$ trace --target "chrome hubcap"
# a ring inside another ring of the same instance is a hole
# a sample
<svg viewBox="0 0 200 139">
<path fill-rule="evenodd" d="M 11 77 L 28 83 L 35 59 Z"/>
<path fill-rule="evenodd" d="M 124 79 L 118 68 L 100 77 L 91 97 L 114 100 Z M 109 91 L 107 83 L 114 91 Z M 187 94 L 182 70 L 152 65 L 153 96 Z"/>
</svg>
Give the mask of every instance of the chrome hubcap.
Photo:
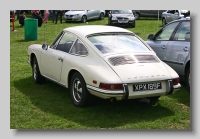
<svg viewBox="0 0 200 139">
<path fill-rule="evenodd" d="M 81 83 L 79 79 L 75 79 L 73 83 L 73 97 L 76 102 L 80 102 L 82 95 L 82 87 Z"/>
<path fill-rule="evenodd" d="M 34 63 L 33 68 L 34 71 L 33 72 L 35 81 L 37 77 L 37 73 L 36 66 L 37 68 L 36 63 Z"/>
</svg>

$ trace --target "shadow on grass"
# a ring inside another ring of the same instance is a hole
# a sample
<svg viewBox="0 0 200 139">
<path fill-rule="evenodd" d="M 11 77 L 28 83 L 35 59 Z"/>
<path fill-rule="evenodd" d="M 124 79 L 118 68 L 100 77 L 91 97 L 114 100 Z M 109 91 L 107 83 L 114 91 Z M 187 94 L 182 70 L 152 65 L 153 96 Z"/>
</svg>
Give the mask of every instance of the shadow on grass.
<svg viewBox="0 0 200 139">
<path fill-rule="evenodd" d="M 187 90 L 186 83 L 182 82 L 179 84 L 181 84 L 181 88 L 175 93 L 173 95 L 169 95 L 169 97 L 177 100 L 178 102 L 183 104 L 189 107 L 190 107 L 190 100 L 191 96 L 190 98 L 190 92 Z"/>
<path fill-rule="evenodd" d="M 102 99 L 95 97 L 93 99 L 87 107 L 81 108 L 75 107 L 72 103 L 70 97 L 69 90 L 56 84 L 52 82 L 47 80 L 44 84 L 40 85 L 33 83 L 33 80 L 30 76 L 29 78 L 19 79 L 21 80 L 14 81 L 14 85 L 16 89 L 17 89 L 22 93 L 27 96 L 26 98 L 30 99 L 30 102 L 40 110 L 44 111 L 46 113 L 50 113 L 57 116 L 61 117 L 65 120 L 72 121 L 81 125 L 89 128 L 93 127 L 93 128 L 97 127 L 102 128 L 113 128 L 124 125 L 129 124 L 136 124 L 139 122 L 148 121 L 150 122 L 161 118 L 171 116 L 175 113 L 169 109 L 158 104 L 153 106 L 148 104 L 139 102 L 135 100 L 119 101 L 115 103 L 111 103 L 110 101 Z M 13 99 L 11 95 L 12 100 Z"/>
</svg>

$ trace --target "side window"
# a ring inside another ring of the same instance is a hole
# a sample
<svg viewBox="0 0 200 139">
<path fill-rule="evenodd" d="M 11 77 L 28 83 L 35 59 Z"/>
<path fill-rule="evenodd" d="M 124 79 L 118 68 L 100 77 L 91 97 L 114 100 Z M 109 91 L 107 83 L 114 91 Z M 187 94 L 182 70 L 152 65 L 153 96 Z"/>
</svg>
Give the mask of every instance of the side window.
<svg viewBox="0 0 200 139">
<path fill-rule="evenodd" d="M 76 37 L 71 34 L 67 33 L 65 33 L 60 40 L 58 46 L 57 44 L 56 50 L 58 50 L 69 53 L 69 49 L 70 50 L 72 45 L 76 39 Z"/>
<path fill-rule="evenodd" d="M 180 22 L 176 22 L 168 25 L 164 28 L 158 32 L 159 33 L 155 35 L 155 40 L 169 40 L 173 32 L 179 23 Z"/>
<path fill-rule="evenodd" d="M 65 33 L 61 32 L 54 41 L 50 47 L 51 48 L 55 49 L 58 44 L 59 43 L 61 38 L 63 37 L 61 36 Z"/>
<path fill-rule="evenodd" d="M 175 10 L 169 10 L 168 13 L 173 14 L 175 13 Z"/>
<path fill-rule="evenodd" d="M 182 22 L 177 31 L 173 39 L 173 40 L 184 41 L 190 41 L 190 22 Z"/>
<path fill-rule="evenodd" d="M 88 52 L 86 48 L 82 42 L 78 39 L 73 46 L 70 52 L 72 54 L 83 55 L 87 55 L 88 53 Z"/>
</svg>

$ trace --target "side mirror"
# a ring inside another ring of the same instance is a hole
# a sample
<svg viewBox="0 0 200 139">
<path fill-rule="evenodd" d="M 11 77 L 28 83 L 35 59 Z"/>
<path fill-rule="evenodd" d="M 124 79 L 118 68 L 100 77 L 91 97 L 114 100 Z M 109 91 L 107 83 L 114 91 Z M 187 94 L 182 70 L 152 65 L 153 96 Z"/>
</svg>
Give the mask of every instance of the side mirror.
<svg viewBox="0 0 200 139">
<path fill-rule="evenodd" d="M 43 44 L 42 47 L 43 50 L 47 50 L 48 49 L 48 45 L 47 44 Z"/>
<path fill-rule="evenodd" d="M 154 34 L 149 34 L 147 38 L 150 40 L 153 40 L 154 38 Z"/>
</svg>

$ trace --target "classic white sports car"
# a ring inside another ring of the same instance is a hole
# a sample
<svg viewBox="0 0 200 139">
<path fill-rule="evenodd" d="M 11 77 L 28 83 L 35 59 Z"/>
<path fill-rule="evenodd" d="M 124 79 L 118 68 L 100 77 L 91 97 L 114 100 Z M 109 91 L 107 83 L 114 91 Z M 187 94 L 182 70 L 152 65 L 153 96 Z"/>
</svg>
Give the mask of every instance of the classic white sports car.
<svg viewBox="0 0 200 139">
<path fill-rule="evenodd" d="M 159 97 L 163 95 L 168 95 L 173 93 L 181 87 L 178 74 L 170 67 L 159 59 L 154 52 L 141 38 L 130 31 L 119 27 L 98 25 L 85 25 L 83 26 L 78 26 L 66 28 L 60 33 L 50 46 L 46 44 L 41 45 L 37 44 L 30 45 L 28 48 L 28 61 L 32 68 L 33 79 L 35 83 L 42 83 L 45 78 L 49 79 L 65 87 L 70 89 L 71 98 L 74 105 L 80 107 L 84 106 L 88 101 L 89 96 L 91 94 L 104 99 L 116 100 L 131 99 L 150 98 L 150 100 L 158 100 Z"/>
</svg>

